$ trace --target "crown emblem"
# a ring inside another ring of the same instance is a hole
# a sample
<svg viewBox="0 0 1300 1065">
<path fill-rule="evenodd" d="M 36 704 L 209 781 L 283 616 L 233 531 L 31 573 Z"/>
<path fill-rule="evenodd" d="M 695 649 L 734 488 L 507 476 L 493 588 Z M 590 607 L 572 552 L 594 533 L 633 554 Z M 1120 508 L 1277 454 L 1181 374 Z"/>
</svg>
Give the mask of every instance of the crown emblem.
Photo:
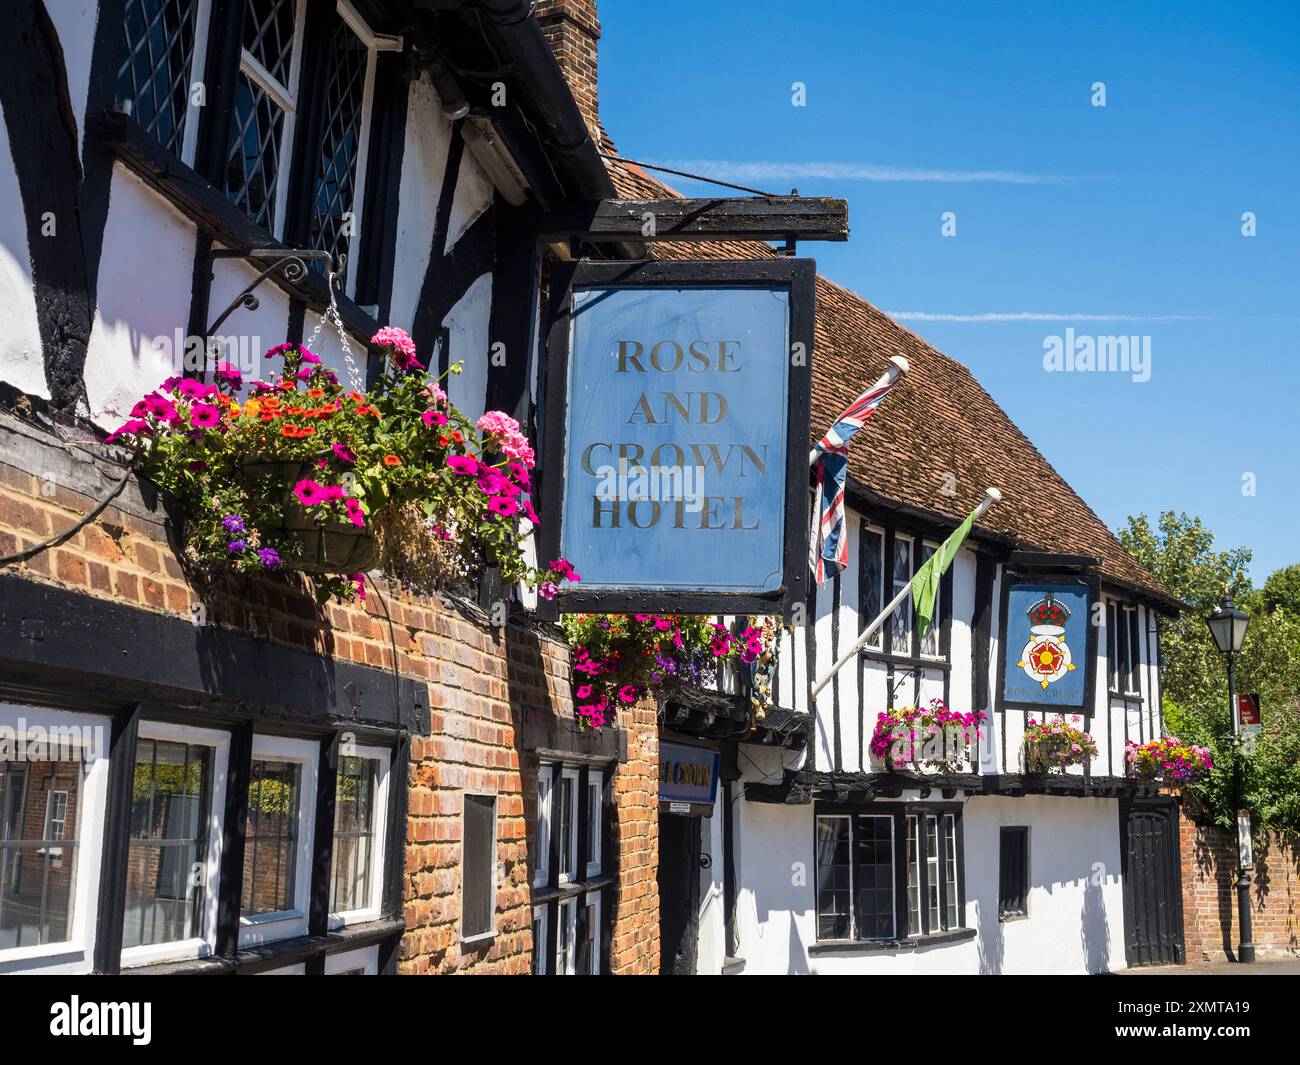
<svg viewBox="0 0 1300 1065">
<path fill-rule="evenodd" d="M 1043 598 L 1033 603 L 1027 610 L 1027 615 L 1032 626 L 1048 625 L 1064 627 L 1070 616 L 1070 610 L 1062 603 L 1056 600 L 1051 592 Z"/>
</svg>

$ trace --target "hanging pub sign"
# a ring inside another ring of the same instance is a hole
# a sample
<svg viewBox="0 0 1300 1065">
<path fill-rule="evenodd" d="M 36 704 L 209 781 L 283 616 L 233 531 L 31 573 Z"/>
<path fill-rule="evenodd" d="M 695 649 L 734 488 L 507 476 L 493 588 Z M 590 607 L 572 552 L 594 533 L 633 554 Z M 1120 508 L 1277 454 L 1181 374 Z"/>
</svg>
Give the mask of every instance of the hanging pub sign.
<svg viewBox="0 0 1300 1065">
<path fill-rule="evenodd" d="M 558 610 L 623 612 L 657 610 L 691 613 L 785 613 L 805 596 L 810 378 L 816 265 L 810 260 L 775 259 L 752 262 L 578 262 L 554 278 L 546 387 L 541 558 L 568 558 L 581 578 L 560 591 Z"/>
<path fill-rule="evenodd" d="M 1001 706 L 1007 708 L 1091 714 L 1098 626 L 1090 623 L 1093 602 L 1097 601 L 1097 587 L 1086 579 L 1036 577 L 1009 573 L 1004 581 L 1002 607 L 1003 656 L 1001 662 Z"/>
<path fill-rule="evenodd" d="M 721 759 L 719 750 L 670 742 L 661 742 L 659 750 L 659 803 L 673 813 L 710 813 L 716 801 Z"/>
</svg>

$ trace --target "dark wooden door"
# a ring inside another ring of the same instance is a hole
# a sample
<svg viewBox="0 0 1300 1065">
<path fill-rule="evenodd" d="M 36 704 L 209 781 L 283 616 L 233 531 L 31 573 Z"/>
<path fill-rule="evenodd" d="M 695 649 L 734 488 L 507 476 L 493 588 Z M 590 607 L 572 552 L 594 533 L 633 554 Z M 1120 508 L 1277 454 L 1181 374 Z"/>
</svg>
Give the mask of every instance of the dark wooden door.
<svg viewBox="0 0 1300 1065">
<path fill-rule="evenodd" d="M 1126 956 L 1130 966 L 1185 963 L 1177 805 L 1171 800 L 1132 800 L 1121 804 L 1120 819 Z"/>
<path fill-rule="evenodd" d="M 701 817 L 659 813 L 659 860 L 657 876 L 660 907 L 660 973 L 666 975 L 692 975 L 696 972 L 700 891 Z"/>
</svg>

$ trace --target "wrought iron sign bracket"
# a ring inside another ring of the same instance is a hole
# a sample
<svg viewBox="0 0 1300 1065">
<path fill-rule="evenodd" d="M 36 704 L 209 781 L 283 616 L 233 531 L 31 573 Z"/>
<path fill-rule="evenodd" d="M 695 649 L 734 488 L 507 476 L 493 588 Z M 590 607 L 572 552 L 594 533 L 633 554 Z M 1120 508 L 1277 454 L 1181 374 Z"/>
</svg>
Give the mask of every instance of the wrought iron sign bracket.
<svg viewBox="0 0 1300 1065">
<path fill-rule="evenodd" d="M 239 307 L 255 311 L 261 303 L 255 292 L 266 279 L 278 271 L 285 282 L 296 283 L 306 278 L 309 262 L 322 262 L 337 283 L 346 268 L 346 254 L 336 258 L 326 251 L 310 249 L 276 248 L 215 249 L 209 253 L 210 264 L 219 259 L 237 259 L 249 261 L 255 268 L 262 267 L 256 277 L 248 284 L 207 328 L 205 336 L 212 337 L 228 317 Z"/>
</svg>

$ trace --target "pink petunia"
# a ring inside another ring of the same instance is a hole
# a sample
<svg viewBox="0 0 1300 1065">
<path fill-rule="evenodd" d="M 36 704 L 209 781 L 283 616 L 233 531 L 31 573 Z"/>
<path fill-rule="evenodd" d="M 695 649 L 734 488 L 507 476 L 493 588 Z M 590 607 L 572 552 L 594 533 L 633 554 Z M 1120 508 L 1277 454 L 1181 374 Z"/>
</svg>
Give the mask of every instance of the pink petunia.
<svg viewBox="0 0 1300 1065">
<path fill-rule="evenodd" d="M 431 409 L 421 413 L 421 420 L 426 427 L 441 426 L 448 424 L 448 419 L 446 415 L 439 411 Z"/>
<path fill-rule="evenodd" d="M 218 407 L 205 403 L 197 403 L 191 408 L 190 417 L 191 423 L 197 428 L 213 428 L 221 423 L 221 413 Z"/>
<path fill-rule="evenodd" d="M 488 509 L 496 514 L 508 517 L 516 513 L 519 509 L 518 504 L 513 500 L 505 496 L 495 496 L 488 501 Z"/>
<path fill-rule="evenodd" d="M 356 527 L 364 527 L 366 523 L 363 509 L 359 501 L 353 498 L 347 498 L 344 503 L 348 518 Z"/>
<path fill-rule="evenodd" d="M 342 444 L 336 443 L 332 445 L 333 454 L 341 461 L 353 465 L 356 461 L 356 456 L 349 448 Z"/>
<path fill-rule="evenodd" d="M 457 475 L 474 475 L 479 467 L 478 461 L 473 456 L 452 455 L 447 458 L 446 463 Z"/>
<path fill-rule="evenodd" d="M 305 478 L 294 484 L 293 493 L 302 506 L 307 507 L 319 505 L 328 501 L 327 487 L 309 478 Z"/>
</svg>

